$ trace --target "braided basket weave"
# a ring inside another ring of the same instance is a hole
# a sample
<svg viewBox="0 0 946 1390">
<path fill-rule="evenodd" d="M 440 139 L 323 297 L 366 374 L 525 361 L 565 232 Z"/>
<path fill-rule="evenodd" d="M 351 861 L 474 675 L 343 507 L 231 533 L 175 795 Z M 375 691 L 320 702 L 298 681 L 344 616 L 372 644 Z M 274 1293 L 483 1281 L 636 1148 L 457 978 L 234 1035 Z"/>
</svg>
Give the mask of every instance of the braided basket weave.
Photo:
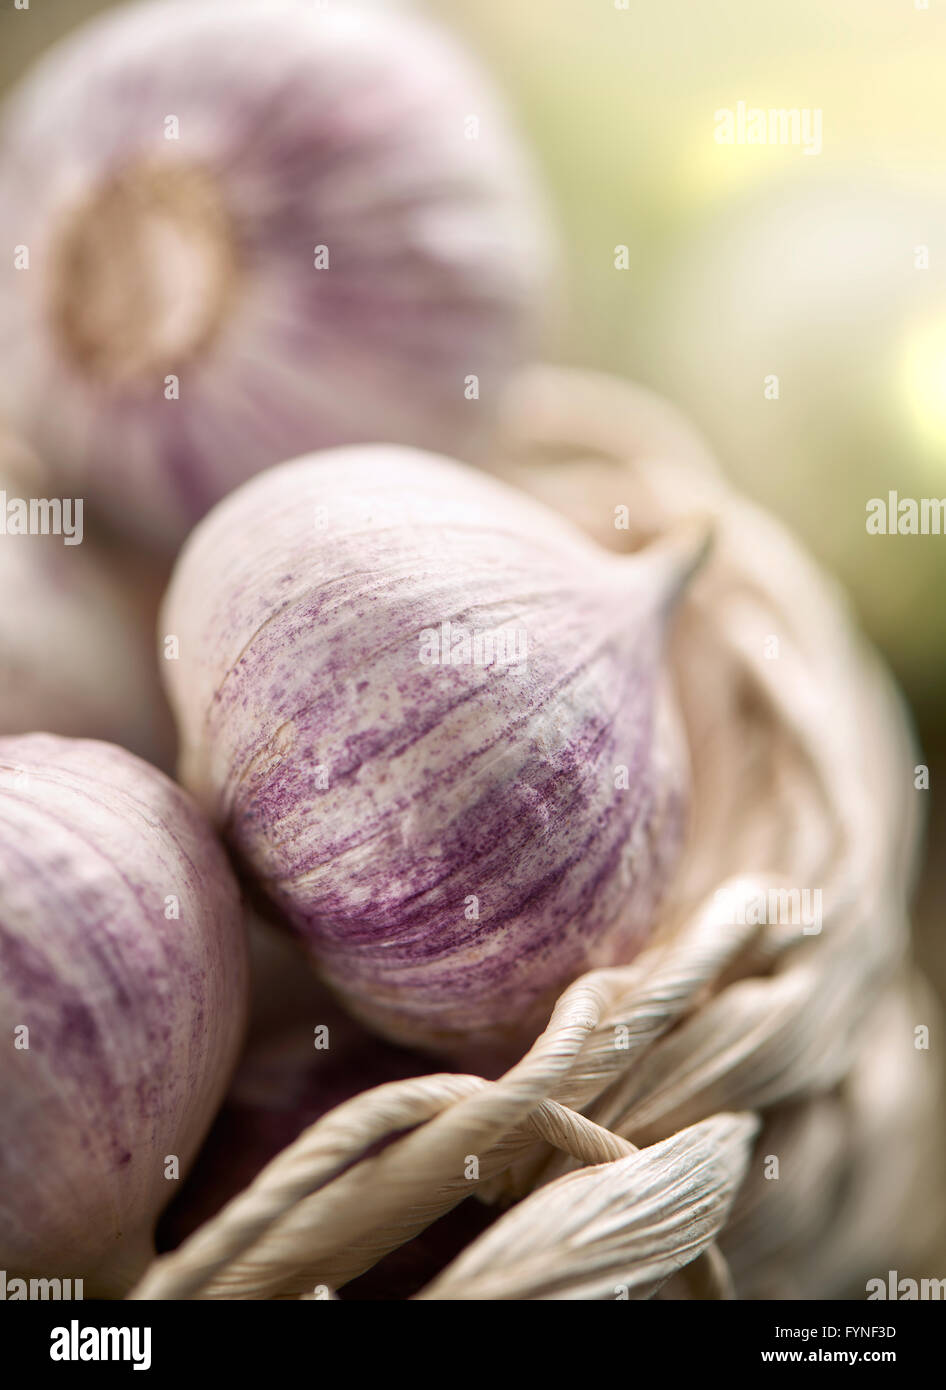
<svg viewBox="0 0 946 1390">
<path fill-rule="evenodd" d="M 342 1104 L 311 1126 L 214 1218 L 148 1270 L 132 1298 L 326 1298 L 472 1194 L 508 1209 L 417 1296 L 424 1299 L 563 1299 L 863 1296 L 864 1278 L 919 1259 L 936 1224 L 933 1117 L 940 1083 L 932 1053 L 917 1046 L 914 1029 L 933 1026 L 935 1004 L 910 963 L 907 912 L 918 838 L 913 749 L 896 695 L 872 653 L 858 640 L 839 595 L 778 524 L 728 487 L 699 442 L 656 397 L 615 382 L 559 369 L 536 368 L 511 389 L 495 471 L 553 504 L 611 548 L 636 548 L 696 512 L 714 520 L 714 552 L 680 604 L 670 651 L 671 670 L 684 713 L 693 768 L 694 800 L 684 861 L 648 948 L 629 965 L 587 973 L 562 993 L 546 1029 L 523 1059 L 498 1080 L 442 1073 L 383 1085 Z M 777 889 L 822 890 L 823 918 L 817 932 L 790 921 L 747 924 L 733 906 Z M 614 528 L 617 506 L 627 506 L 628 529 Z"/>
</svg>

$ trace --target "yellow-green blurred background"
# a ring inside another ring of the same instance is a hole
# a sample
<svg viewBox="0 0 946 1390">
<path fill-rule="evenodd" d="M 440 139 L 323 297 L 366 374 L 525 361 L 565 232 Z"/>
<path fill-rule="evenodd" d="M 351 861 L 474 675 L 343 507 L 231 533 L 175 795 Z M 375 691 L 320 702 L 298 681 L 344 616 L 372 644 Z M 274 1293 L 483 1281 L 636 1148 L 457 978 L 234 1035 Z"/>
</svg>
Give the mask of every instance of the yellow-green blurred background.
<svg viewBox="0 0 946 1390">
<path fill-rule="evenodd" d="M 940 931 L 946 899 L 946 832 L 937 783 L 946 772 L 942 714 L 946 692 L 946 536 L 867 536 L 866 500 L 895 488 L 903 497 L 946 495 L 946 0 L 750 0 L 429 0 L 426 8 L 467 39 L 492 70 L 536 152 L 558 219 L 563 250 L 550 357 L 627 374 L 668 394 L 704 428 L 730 475 L 789 522 L 847 585 L 866 627 L 893 665 L 912 706 L 932 778 L 929 856 L 919 903 L 918 950 L 946 994 L 946 952 Z M 100 0 L 33 0 L 26 12 L 0 0 L 0 85 L 7 86 L 49 42 L 107 4 Z M 801 146 L 719 145 L 713 113 L 741 101 L 750 106 L 821 109 L 823 149 L 809 156 Z M 765 399 L 765 377 L 779 376 L 779 399 Z M 617 246 L 628 247 L 628 270 L 614 269 Z"/>
</svg>

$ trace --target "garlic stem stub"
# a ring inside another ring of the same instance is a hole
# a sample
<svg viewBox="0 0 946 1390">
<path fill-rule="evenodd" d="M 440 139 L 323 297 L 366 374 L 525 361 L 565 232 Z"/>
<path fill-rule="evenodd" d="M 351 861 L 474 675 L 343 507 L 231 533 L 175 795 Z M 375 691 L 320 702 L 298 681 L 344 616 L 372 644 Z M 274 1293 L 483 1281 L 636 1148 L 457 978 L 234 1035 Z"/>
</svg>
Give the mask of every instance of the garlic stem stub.
<svg viewBox="0 0 946 1390">
<path fill-rule="evenodd" d="M 247 959 L 238 888 L 222 848 L 189 797 L 168 778 L 124 750 L 102 743 L 37 734 L 0 739 L 0 1031 L 5 1042 L 0 1070 L 0 1263 L 11 1277 L 83 1278 L 85 1296 L 116 1297 L 126 1292 L 153 1254 L 153 1231 L 158 1214 L 174 1195 L 216 1113 L 237 1058 L 246 1015 Z"/>
<path fill-rule="evenodd" d="M 548 264 L 545 218 L 529 164 L 483 75 L 454 43 L 417 16 L 286 0 L 151 0 L 99 17 L 56 46 L 18 87 L 0 120 L 0 241 L 15 249 L 0 271 L 0 410 L 55 467 L 64 484 L 122 531 L 172 551 L 210 505 L 255 472 L 308 449 L 380 438 L 471 455 L 486 446 L 502 382 L 529 350 Z"/>
<path fill-rule="evenodd" d="M 609 555 L 548 509 L 480 471 L 416 450 L 369 446 L 327 451 L 271 469 L 223 501 L 192 534 L 176 566 L 160 623 L 168 690 L 181 741 L 179 773 L 315 959 L 319 972 L 362 1020 L 396 1041 L 462 1057 L 507 1056 L 535 1036 L 562 987 L 587 968 L 629 960 L 648 938 L 684 835 L 689 766 L 662 660 L 663 634 L 675 598 L 706 550 L 707 532 L 699 523 L 632 557 Z"/>
</svg>

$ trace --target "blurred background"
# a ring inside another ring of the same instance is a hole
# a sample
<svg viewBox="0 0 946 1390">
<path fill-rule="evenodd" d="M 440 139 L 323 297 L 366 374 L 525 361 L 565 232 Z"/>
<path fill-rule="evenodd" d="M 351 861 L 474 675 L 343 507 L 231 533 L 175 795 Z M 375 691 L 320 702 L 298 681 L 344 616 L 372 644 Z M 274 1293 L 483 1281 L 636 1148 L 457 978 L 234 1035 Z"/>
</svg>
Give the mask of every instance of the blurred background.
<svg viewBox="0 0 946 1390">
<path fill-rule="evenodd" d="M 490 68 L 537 154 L 559 220 L 563 255 L 547 357 L 628 375 L 666 394 L 703 429 L 732 479 L 787 521 L 846 586 L 865 626 L 894 669 L 911 706 L 931 780 L 928 853 L 917 906 L 918 954 L 946 998 L 946 822 L 938 779 L 946 774 L 946 536 L 868 536 L 866 501 L 894 490 L 907 497 L 946 497 L 946 171 L 946 0 L 715 0 L 711 6 L 691 0 L 429 0 L 425 7 L 468 41 Z M 33 0 L 29 16 L 0 0 L 0 87 L 7 87 L 39 51 L 106 4 L 99 0 Z M 821 146 L 717 144 L 714 112 L 739 104 L 821 110 Z M 614 268 L 618 247 L 627 247 L 626 270 Z"/>
</svg>

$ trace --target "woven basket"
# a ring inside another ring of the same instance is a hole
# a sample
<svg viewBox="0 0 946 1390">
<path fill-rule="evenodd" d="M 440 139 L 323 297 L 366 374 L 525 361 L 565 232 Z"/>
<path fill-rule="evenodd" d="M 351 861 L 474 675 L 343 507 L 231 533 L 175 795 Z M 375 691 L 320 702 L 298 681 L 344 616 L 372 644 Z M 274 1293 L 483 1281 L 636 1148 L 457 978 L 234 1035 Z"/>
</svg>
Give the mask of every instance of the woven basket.
<svg viewBox="0 0 946 1390">
<path fill-rule="evenodd" d="M 714 518 L 714 553 L 680 605 L 669 662 L 684 713 L 693 767 L 694 801 L 685 858 L 649 947 L 629 965 L 588 973 L 565 990 L 532 1050 L 499 1080 L 442 1073 L 379 1086 L 341 1105 L 310 1127 L 213 1219 L 149 1269 L 132 1298 L 326 1298 L 472 1194 L 508 1209 L 417 1296 L 423 1299 L 561 1299 L 863 1296 L 865 1278 L 918 1260 L 942 1217 L 935 1201 L 937 1064 L 914 1030 L 935 1025 L 935 1004 L 910 963 L 906 909 L 919 841 L 914 752 L 897 696 L 871 652 L 858 640 L 839 594 L 775 521 L 727 487 L 699 441 L 656 397 L 602 378 L 542 367 L 520 378 L 510 392 L 496 470 L 558 507 L 611 548 L 636 548 L 696 512 Z M 752 904 L 778 889 L 822 891 L 820 931 L 786 920 L 753 924 Z M 615 529 L 615 507 L 627 506 L 628 529 Z"/>
</svg>

